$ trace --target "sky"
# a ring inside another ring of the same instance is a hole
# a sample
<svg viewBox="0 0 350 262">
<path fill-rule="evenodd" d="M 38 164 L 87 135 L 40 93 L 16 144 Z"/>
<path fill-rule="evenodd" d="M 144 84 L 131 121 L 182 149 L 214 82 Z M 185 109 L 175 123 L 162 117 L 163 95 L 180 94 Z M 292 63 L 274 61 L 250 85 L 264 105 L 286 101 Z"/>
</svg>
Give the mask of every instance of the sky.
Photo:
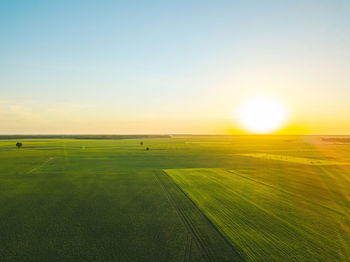
<svg viewBox="0 0 350 262">
<path fill-rule="evenodd" d="M 288 111 L 288 119 L 278 134 L 350 134 L 350 0 L 270 1 L 155 1 L 132 1 L 82 0 L 70 1 L 0 0 L 0 134 L 227 134 L 244 134 L 249 132 L 241 128 L 236 113 L 242 104 L 257 96 L 269 96 L 279 101 Z"/>
</svg>

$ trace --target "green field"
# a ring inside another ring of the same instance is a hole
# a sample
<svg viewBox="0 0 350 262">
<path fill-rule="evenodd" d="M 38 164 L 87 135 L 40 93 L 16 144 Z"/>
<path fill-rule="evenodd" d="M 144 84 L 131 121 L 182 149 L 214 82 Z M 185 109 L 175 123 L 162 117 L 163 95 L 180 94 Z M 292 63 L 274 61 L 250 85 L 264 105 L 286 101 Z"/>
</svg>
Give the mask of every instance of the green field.
<svg viewBox="0 0 350 262">
<path fill-rule="evenodd" d="M 350 261 L 350 144 L 325 142 L 318 136 L 196 136 L 144 137 L 132 138 L 128 137 L 102 137 L 81 137 L 45 138 L 0 139 L 0 261 Z M 17 141 L 24 143 L 20 150 L 15 147 Z"/>
</svg>

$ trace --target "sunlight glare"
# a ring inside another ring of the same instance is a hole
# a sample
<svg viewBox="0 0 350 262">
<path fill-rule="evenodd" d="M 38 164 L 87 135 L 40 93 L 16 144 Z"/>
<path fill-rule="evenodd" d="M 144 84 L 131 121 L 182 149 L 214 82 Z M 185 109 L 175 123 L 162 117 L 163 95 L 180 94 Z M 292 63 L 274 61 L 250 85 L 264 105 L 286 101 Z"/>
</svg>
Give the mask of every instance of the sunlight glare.
<svg viewBox="0 0 350 262">
<path fill-rule="evenodd" d="M 269 97 L 257 97 L 250 100 L 245 103 L 239 108 L 238 115 L 240 121 L 244 128 L 245 129 L 253 133 L 262 134 L 270 133 L 276 131 L 281 128 L 286 120 L 286 110 L 284 106 L 277 100 Z"/>
</svg>

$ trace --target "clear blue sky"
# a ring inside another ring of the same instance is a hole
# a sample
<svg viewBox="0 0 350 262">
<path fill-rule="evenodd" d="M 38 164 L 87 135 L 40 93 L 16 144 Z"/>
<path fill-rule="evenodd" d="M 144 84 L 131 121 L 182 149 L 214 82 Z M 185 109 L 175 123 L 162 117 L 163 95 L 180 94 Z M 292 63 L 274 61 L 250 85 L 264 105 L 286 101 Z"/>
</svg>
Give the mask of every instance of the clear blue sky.
<svg viewBox="0 0 350 262">
<path fill-rule="evenodd" d="M 292 110 L 294 119 L 292 124 L 302 126 L 306 132 L 350 133 L 347 117 L 350 113 L 350 1 L 138 1 L 61 1 L 0 0 L 0 133 L 224 133 L 237 129 L 232 113 L 240 102 L 260 94 L 276 96 Z M 334 120 L 333 129 L 325 122 Z M 314 118 L 321 115 L 323 119 Z"/>
</svg>

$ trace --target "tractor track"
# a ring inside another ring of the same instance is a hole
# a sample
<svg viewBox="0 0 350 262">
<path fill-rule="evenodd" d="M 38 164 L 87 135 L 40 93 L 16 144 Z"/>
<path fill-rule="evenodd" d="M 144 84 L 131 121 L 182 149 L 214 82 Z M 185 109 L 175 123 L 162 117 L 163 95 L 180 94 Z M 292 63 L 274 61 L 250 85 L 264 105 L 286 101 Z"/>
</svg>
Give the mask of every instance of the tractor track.
<svg viewBox="0 0 350 262">
<path fill-rule="evenodd" d="M 167 198 L 172 206 L 178 214 L 181 219 L 187 230 L 201 249 L 201 254 L 203 255 L 203 259 L 206 261 L 215 261 L 215 256 L 209 251 L 211 247 L 207 246 L 207 245 L 205 240 L 200 237 L 193 223 L 190 218 L 188 218 L 177 204 L 164 184 L 159 177 L 159 176 L 158 172 L 155 176 L 156 176 L 157 180 L 163 189 L 165 193 Z M 189 247 L 189 242 L 188 240 L 185 248 L 184 261 L 189 261 L 185 258 L 189 258 L 191 256 L 188 254 L 191 251 Z"/>
<path fill-rule="evenodd" d="M 183 261 L 190 261 L 191 257 L 191 251 L 193 242 L 200 248 L 202 257 L 204 261 L 221 261 L 218 257 L 218 253 L 213 250 L 212 246 L 208 239 L 201 236 L 201 229 L 197 226 L 195 221 L 188 215 L 186 213 L 177 202 L 167 187 L 167 186 L 162 180 L 161 176 L 165 176 L 170 180 L 174 187 L 179 193 L 185 197 L 188 202 L 196 211 L 205 222 L 205 223 L 218 237 L 227 247 L 232 255 L 232 259 L 228 261 L 244 261 L 244 260 L 231 244 L 222 234 L 210 220 L 203 213 L 193 201 L 169 176 L 166 172 L 162 171 L 163 172 L 155 172 L 155 176 L 158 182 L 161 186 L 167 198 L 174 209 L 178 214 L 186 228 L 188 232 L 190 237 L 187 239 L 185 248 Z"/>
</svg>

